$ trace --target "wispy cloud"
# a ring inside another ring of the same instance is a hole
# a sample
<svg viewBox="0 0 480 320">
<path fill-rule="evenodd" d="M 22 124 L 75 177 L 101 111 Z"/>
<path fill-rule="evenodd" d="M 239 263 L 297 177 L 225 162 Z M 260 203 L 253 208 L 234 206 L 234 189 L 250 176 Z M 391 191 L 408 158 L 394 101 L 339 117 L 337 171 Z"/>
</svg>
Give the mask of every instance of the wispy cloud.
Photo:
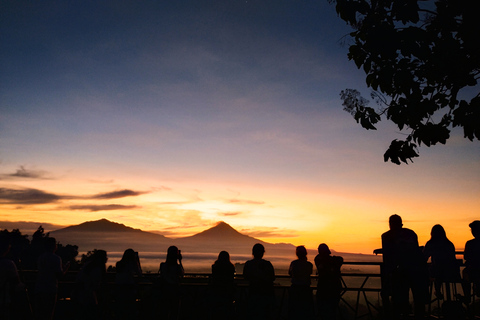
<svg viewBox="0 0 480 320">
<path fill-rule="evenodd" d="M 135 191 L 127 189 L 99 194 L 91 196 L 67 195 L 60 195 L 36 189 L 30 188 L 15 189 L 9 188 L 0 188 L 0 203 L 7 204 L 30 205 L 55 203 L 63 199 L 78 200 L 106 200 L 115 199 L 133 196 L 139 196 L 147 192 Z M 113 207 L 110 209 L 89 210 L 91 211 L 108 210 L 117 210 Z M 74 210 L 80 210 L 82 206 L 78 206 L 78 208 Z M 128 207 L 125 205 L 124 209 Z M 101 205 L 96 207 L 102 207 Z M 136 206 L 132 207 L 136 209 Z M 91 207 L 87 205 L 86 207 Z"/>
<path fill-rule="evenodd" d="M 165 186 L 161 186 L 159 187 L 153 187 L 152 190 L 156 192 L 159 191 L 171 191 L 172 189 L 172 188 Z"/>
<path fill-rule="evenodd" d="M 23 178 L 30 179 L 51 179 L 53 178 L 49 177 L 47 172 L 42 170 L 34 170 L 25 168 L 25 166 L 20 166 L 19 170 L 18 168 L 14 173 L 0 175 L 0 180 L 5 179 L 19 179 Z"/>
<path fill-rule="evenodd" d="M 131 205 L 109 204 L 107 205 L 74 205 L 66 207 L 65 209 L 74 210 L 78 210 L 94 212 L 102 211 L 119 210 L 129 210 L 134 209 L 141 208 L 140 206 L 132 205 Z"/>
<path fill-rule="evenodd" d="M 266 203 L 262 201 L 249 200 L 245 199 L 244 199 L 230 199 L 226 200 L 227 203 L 238 204 L 249 204 L 262 205 Z"/>
<path fill-rule="evenodd" d="M 274 227 L 272 228 L 265 228 L 257 230 L 245 229 L 241 230 L 240 232 L 256 238 L 287 238 L 298 237 L 298 232 L 293 230 L 285 229 L 281 229 Z"/>
<path fill-rule="evenodd" d="M 123 189 L 125 190 L 121 190 L 110 192 L 98 194 L 91 197 L 93 199 L 103 199 L 101 200 L 110 199 L 114 199 L 133 196 L 138 196 L 146 193 L 147 192 L 142 192 L 130 190 L 128 189 Z"/>
<path fill-rule="evenodd" d="M 31 205 L 36 204 L 42 204 L 55 203 L 63 197 L 52 193 L 45 192 L 41 190 L 31 188 L 19 189 L 0 188 L 0 203 L 9 204 Z"/>
<path fill-rule="evenodd" d="M 114 183 L 115 180 L 114 179 L 102 180 L 92 179 L 87 180 L 91 183 L 100 184 L 110 184 Z"/>
<path fill-rule="evenodd" d="M 235 212 L 224 212 L 218 213 L 222 216 L 236 216 L 244 214 L 242 213 L 244 212 L 237 211 Z"/>
<path fill-rule="evenodd" d="M 166 201 L 164 202 L 156 202 L 157 204 L 162 205 L 179 205 L 195 203 L 197 201 Z"/>
</svg>

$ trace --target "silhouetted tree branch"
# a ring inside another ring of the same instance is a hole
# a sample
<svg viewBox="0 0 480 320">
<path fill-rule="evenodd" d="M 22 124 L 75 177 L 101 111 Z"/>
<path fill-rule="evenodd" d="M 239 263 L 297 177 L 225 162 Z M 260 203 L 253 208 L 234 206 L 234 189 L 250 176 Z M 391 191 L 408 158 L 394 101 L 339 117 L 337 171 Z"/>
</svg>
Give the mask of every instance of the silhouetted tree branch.
<svg viewBox="0 0 480 320">
<path fill-rule="evenodd" d="M 423 1 L 411 0 L 329 0 L 330 3 L 335 3 L 337 12 L 341 18 L 354 28 L 350 35 L 354 42 L 349 47 L 348 58 L 365 71 L 367 86 L 372 89 L 372 98 L 383 108 L 375 109 L 367 106 L 369 102 L 361 96 L 357 90 L 351 89 L 342 90 L 340 94 L 344 108 L 348 112 L 366 129 L 375 130 L 375 124 L 380 121 L 382 115 L 397 125 L 400 130 L 407 130 L 408 134 L 406 140 L 394 140 L 384 155 L 384 160 L 399 164 L 418 156 L 417 145 L 431 146 L 438 143 L 445 144 L 450 137 L 451 127 L 463 127 L 464 137 L 470 140 L 480 140 L 480 95 L 477 76 L 480 72 L 480 42 L 478 38 L 480 28 L 474 2 L 466 0 L 427 0 Z"/>
</svg>

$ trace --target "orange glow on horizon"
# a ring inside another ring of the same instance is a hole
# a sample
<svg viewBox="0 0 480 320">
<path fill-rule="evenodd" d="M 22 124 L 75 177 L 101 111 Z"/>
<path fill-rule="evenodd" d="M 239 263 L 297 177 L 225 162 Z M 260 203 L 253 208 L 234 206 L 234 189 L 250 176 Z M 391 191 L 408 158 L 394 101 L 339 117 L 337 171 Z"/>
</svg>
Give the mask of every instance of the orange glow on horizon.
<svg viewBox="0 0 480 320">
<path fill-rule="evenodd" d="M 447 235 L 459 251 L 471 237 L 468 224 L 475 219 L 480 203 L 477 197 L 460 199 L 447 196 L 435 202 L 423 194 L 412 196 L 400 190 L 395 194 L 380 192 L 373 194 L 364 190 L 329 188 L 290 182 L 288 188 L 277 185 L 259 184 L 254 185 L 242 180 L 210 182 L 194 180 L 163 181 L 161 185 L 154 179 L 133 180 L 125 179 L 113 183 L 109 182 L 93 183 L 76 177 L 69 180 L 45 180 L 41 182 L 41 189 L 63 196 L 59 201 L 44 204 L 20 205 L 1 204 L 0 220 L 45 222 L 66 226 L 103 218 L 147 231 L 154 231 L 172 238 L 194 235 L 211 227 L 220 221 L 225 221 L 238 231 L 271 243 L 290 243 L 314 249 L 321 243 L 327 243 L 334 251 L 371 254 L 377 247 L 381 246 L 380 235 L 388 229 L 388 218 L 393 212 L 403 217 L 405 227 L 412 229 L 418 234 L 420 246 L 429 239 L 431 227 L 436 224 L 444 225 Z M 95 207 L 100 202 L 92 196 L 105 193 L 105 190 L 120 190 L 123 184 L 142 192 L 136 196 L 102 200 L 101 205 L 120 205 L 124 208 L 110 211 Z M 37 183 L 27 181 L 21 184 L 27 188 L 39 188 Z M 462 212 L 456 216 L 453 212 Z"/>
</svg>

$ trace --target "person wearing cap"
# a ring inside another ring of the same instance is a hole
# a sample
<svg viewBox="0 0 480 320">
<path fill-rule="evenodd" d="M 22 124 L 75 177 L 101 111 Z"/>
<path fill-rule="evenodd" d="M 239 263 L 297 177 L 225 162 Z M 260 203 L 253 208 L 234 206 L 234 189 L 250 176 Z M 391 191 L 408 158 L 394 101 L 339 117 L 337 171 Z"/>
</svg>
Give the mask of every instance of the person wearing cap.
<svg viewBox="0 0 480 320">
<path fill-rule="evenodd" d="M 465 295 L 469 302 L 471 295 L 471 283 L 473 283 L 474 290 L 474 294 L 480 298 L 480 220 L 476 220 L 469 224 L 471 232 L 475 239 L 468 240 L 465 245 L 464 255 L 465 265 L 465 269 L 463 270 L 464 288 Z"/>
<path fill-rule="evenodd" d="M 376 253 L 383 253 L 382 280 L 382 299 L 387 317 L 394 319 L 409 315 L 409 292 L 412 291 L 414 307 L 415 318 L 423 319 L 425 311 L 425 304 L 427 299 L 429 282 L 427 264 L 424 258 L 423 253 L 418 243 L 418 238 L 416 234 L 413 230 L 403 227 L 402 217 L 395 214 L 389 217 L 389 224 L 390 230 L 382 234 L 382 249 L 373 251 Z M 390 295 L 391 297 L 391 307 L 390 304 Z"/>
</svg>

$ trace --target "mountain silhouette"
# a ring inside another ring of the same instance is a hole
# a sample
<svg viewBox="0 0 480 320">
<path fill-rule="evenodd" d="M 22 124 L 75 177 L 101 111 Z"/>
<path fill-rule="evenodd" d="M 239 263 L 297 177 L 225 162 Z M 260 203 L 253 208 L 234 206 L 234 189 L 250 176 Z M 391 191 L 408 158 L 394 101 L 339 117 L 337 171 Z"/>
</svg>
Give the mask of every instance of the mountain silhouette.
<svg viewBox="0 0 480 320">
<path fill-rule="evenodd" d="M 276 269 L 283 266 L 285 274 L 291 260 L 295 259 L 295 246 L 287 243 L 272 244 L 241 233 L 225 222 L 220 222 L 213 227 L 192 236 L 174 239 L 158 234 L 137 229 L 104 219 L 90 221 L 49 232 L 51 236 L 64 245 L 69 244 L 78 246 L 81 253 L 97 249 L 102 249 L 110 253 L 114 252 L 118 254 L 123 252 L 126 248 L 131 248 L 141 253 L 141 257 L 164 257 L 168 247 L 174 245 L 179 247 L 187 260 L 191 261 L 196 258 L 209 257 L 213 261 L 220 251 L 225 250 L 234 255 L 236 260 L 245 261 L 251 257 L 251 251 L 254 244 L 259 243 L 264 244 L 266 251 L 265 256 L 267 260 L 274 259 Z M 351 261 L 380 261 L 381 257 L 370 255 L 344 253 L 338 252 L 345 259 Z M 312 261 L 317 249 L 310 249 L 309 254 L 309 260 Z"/>
<path fill-rule="evenodd" d="M 172 243 L 171 239 L 161 235 L 132 228 L 119 223 L 113 222 L 106 219 L 102 219 L 94 221 L 90 221 L 49 232 L 50 235 L 62 243 L 76 245 L 79 247 L 79 251 L 84 252 L 96 249 L 101 249 L 109 251 L 123 251 L 128 248 L 132 248 L 137 251 L 164 251 Z"/>
<path fill-rule="evenodd" d="M 142 232 L 144 232 L 139 229 L 135 229 L 124 225 L 119 223 L 113 222 L 104 218 L 99 220 L 93 221 L 89 221 L 82 223 L 78 225 L 71 226 L 61 229 L 62 230 L 66 231 L 101 232 Z"/>
<path fill-rule="evenodd" d="M 192 236 L 181 238 L 183 240 L 212 241 L 216 241 L 220 240 L 225 241 L 238 241 L 243 242 L 247 241 L 249 242 L 253 241 L 262 242 L 261 240 L 242 234 L 225 222 L 221 221 L 217 225 L 199 233 Z"/>
<path fill-rule="evenodd" d="M 135 229 L 106 219 L 101 219 L 94 221 L 90 221 L 49 232 L 50 234 L 63 244 L 71 244 L 79 246 L 79 251 L 84 252 L 96 249 L 101 249 L 109 251 L 121 252 L 128 248 L 132 248 L 136 251 L 149 252 L 165 252 L 169 245 L 176 245 L 186 252 L 217 253 L 222 250 L 226 250 L 232 253 L 250 254 L 252 246 L 256 243 L 262 243 L 267 250 L 287 250 L 294 253 L 294 246 L 290 244 L 271 244 L 255 238 L 242 234 L 226 223 L 222 221 L 215 226 L 192 236 L 174 239 L 158 234 Z"/>
<path fill-rule="evenodd" d="M 270 251 L 287 250 L 294 252 L 294 246 L 290 244 L 272 244 L 250 236 L 242 234 L 226 223 L 222 221 L 215 226 L 192 236 L 175 239 L 177 241 L 178 245 L 183 247 L 187 250 L 197 250 L 201 247 L 204 252 L 218 252 L 225 250 L 234 254 L 250 254 L 254 244 L 259 243 L 263 244 L 268 252 Z"/>
</svg>

